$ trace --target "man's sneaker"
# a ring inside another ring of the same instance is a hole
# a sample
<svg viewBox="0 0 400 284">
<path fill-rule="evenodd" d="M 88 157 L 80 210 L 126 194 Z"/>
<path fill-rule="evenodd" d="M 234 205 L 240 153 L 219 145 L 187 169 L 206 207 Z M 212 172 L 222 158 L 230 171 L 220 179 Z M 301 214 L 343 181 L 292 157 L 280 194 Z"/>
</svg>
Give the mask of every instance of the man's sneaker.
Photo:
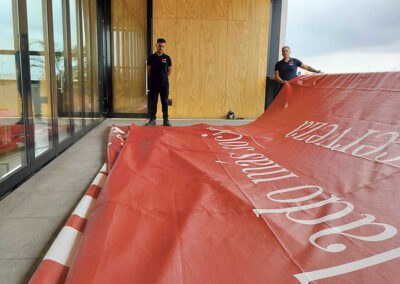
<svg viewBox="0 0 400 284">
<path fill-rule="evenodd" d="M 156 124 L 156 120 L 154 119 L 150 119 L 146 124 L 145 122 L 145 126 L 155 126 Z"/>
<path fill-rule="evenodd" d="M 164 119 L 163 124 L 163 126 L 167 126 L 171 127 L 171 125 L 168 119 Z"/>
</svg>

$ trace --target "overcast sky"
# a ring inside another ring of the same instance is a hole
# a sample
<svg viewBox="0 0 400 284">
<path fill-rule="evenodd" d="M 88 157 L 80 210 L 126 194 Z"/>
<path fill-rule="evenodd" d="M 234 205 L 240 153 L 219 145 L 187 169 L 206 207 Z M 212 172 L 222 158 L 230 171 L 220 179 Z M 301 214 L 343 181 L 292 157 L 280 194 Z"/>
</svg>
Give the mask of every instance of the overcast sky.
<svg viewBox="0 0 400 284">
<path fill-rule="evenodd" d="M 306 64 L 321 70 L 326 73 L 342 73 L 388 71 L 400 71 L 400 0 L 289 0 L 288 10 L 286 42 L 292 49 L 292 57 L 296 57 Z"/>
</svg>

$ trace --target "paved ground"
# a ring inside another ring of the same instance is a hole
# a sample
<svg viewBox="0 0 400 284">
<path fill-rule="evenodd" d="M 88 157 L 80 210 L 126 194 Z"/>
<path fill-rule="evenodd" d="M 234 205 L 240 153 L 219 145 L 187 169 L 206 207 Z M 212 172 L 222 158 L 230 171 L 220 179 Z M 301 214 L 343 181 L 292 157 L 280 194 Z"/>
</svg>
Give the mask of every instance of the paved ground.
<svg viewBox="0 0 400 284">
<path fill-rule="evenodd" d="M 0 284 L 26 283 L 31 276 L 60 230 L 94 178 L 100 168 L 106 159 L 106 149 L 108 133 L 111 125 L 130 125 L 133 121 L 137 126 L 145 123 L 145 119 L 107 119 L 39 171 L 33 176 L 0 201 Z M 173 126 L 186 126 L 201 123 L 206 123 L 214 125 L 238 125 L 250 123 L 251 120 L 173 120 L 171 122 Z M 157 120 L 158 125 L 162 125 L 162 120 Z"/>
</svg>

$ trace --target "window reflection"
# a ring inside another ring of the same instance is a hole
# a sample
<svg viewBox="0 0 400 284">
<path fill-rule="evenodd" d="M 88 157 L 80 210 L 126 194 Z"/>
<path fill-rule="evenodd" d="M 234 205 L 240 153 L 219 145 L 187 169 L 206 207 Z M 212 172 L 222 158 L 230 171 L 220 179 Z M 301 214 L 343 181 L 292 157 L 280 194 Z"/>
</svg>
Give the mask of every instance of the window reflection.
<svg viewBox="0 0 400 284">
<path fill-rule="evenodd" d="M 87 126 L 92 122 L 93 112 L 91 81 L 92 77 L 90 65 L 90 52 L 91 52 L 90 48 L 91 44 L 90 39 L 90 34 L 91 32 L 90 27 L 89 0 L 81 0 L 82 14 L 82 47 L 83 67 L 84 89 L 84 97 L 85 117 Z"/>
<path fill-rule="evenodd" d="M 20 56 L 17 29 L 16 1 L 0 1 L 0 180 L 4 179 L 8 175 L 26 164 L 24 129 L 22 117 L 22 98 L 20 66 Z"/>
<path fill-rule="evenodd" d="M 77 7 L 80 6 L 75 4 L 80 2 L 77 0 L 70 0 L 70 20 L 71 42 L 72 76 L 73 112 L 73 121 L 75 128 L 75 132 L 82 129 L 82 100 L 81 79 L 80 52 L 78 44 L 79 40 L 79 27 L 77 21 L 78 20 L 77 13 Z"/>
<path fill-rule="evenodd" d="M 98 57 L 96 0 L 21 0 L 0 0 L 0 186 L 0 194 L 5 193 L 3 185 L 9 186 L 7 178 L 17 170 L 27 165 L 27 161 L 32 161 L 32 167 L 27 167 L 19 173 L 25 177 L 35 169 L 34 159 L 40 156 L 44 160 L 51 156 L 42 156 L 63 141 L 74 134 L 71 130 L 78 131 L 100 117 L 99 109 L 98 76 Z M 57 119 L 59 141 L 53 141 L 53 118 Z M 29 130 L 33 129 L 34 139 L 26 141 L 25 129 Z M 19 37 L 18 30 L 20 26 L 24 28 L 27 23 L 28 34 Z M 26 38 L 28 42 L 21 51 L 19 44 L 20 40 L 25 43 Z M 69 5 L 69 22 L 66 17 L 67 10 L 63 9 L 65 5 Z M 52 15 L 48 15 L 47 6 L 51 2 Z M 71 38 L 70 48 L 63 39 Z M 49 41 L 48 34 L 53 29 L 52 41 Z M 55 52 L 50 54 L 49 43 L 53 46 Z M 18 10 L 17 3 L 27 8 Z M 50 70 L 54 71 L 54 77 L 50 77 Z M 46 22 L 48 18 L 52 19 L 51 23 Z M 68 21 L 71 27 L 65 26 Z M 54 118 L 53 110 L 57 110 Z M 22 62 L 20 54 L 24 55 Z M 86 123 L 82 124 L 85 116 Z M 68 82 L 73 83 L 70 88 Z"/>
<path fill-rule="evenodd" d="M 96 4 L 97 0 L 90 0 L 90 21 L 91 29 L 90 27 L 91 34 L 90 32 L 91 48 L 91 68 L 92 80 L 91 85 L 92 83 L 93 105 L 93 112 L 94 112 L 93 116 L 96 118 L 100 118 L 99 107 L 99 98 L 98 65 L 97 40 L 97 12 L 96 14 L 97 9 Z"/>
<path fill-rule="evenodd" d="M 70 129 L 69 106 L 69 99 L 67 91 L 66 93 L 65 82 L 66 71 L 65 66 L 65 54 L 63 21 L 63 13 L 62 4 L 63 0 L 53 0 L 52 4 L 53 16 L 53 21 L 54 53 L 54 62 L 51 63 L 55 65 L 56 85 L 56 97 L 58 125 L 58 137 L 59 143 L 70 137 L 71 133 L 69 130 Z"/>
<path fill-rule="evenodd" d="M 111 0 L 112 26 L 113 62 L 112 84 L 113 90 L 113 106 L 114 112 L 125 113 L 147 113 L 146 80 L 146 71 L 147 42 L 146 38 L 147 32 L 147 10 L 146 1 L 142 0 L 136 1 L 134 6 L 130 1 L 120 0 Z"/>
<path fill-rule="evenodd" d="M 31 78 L 31 98 L 33 109 L 33 115 L 35 138 L 35 155 L 36 157 L 47 151 L 52 145 L 51 107 L 51 103 L 49 87 L 48 62 L 48 53 L 46 31 L 46 18 L 42 17 L 45 15 L 45 0 L 29 0 L 27 3 L 27 10 L 29 45 L 30 70 Z"/>
</svg>

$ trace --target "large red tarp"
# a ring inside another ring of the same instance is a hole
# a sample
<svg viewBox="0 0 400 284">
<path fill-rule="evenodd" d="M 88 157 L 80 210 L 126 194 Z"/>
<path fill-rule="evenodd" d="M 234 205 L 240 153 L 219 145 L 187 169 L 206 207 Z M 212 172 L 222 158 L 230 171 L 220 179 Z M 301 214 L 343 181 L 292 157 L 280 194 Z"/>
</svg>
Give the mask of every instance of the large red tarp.
<svg viewBox="0 0 400 284">
<path fill-rule="evenodd" d="M 296 78 L 284 87 L 270 108 L 256 122 L 243 126 L 213 126 L 202 124 L 186 127 L 140 127 L 132 125 L 125 141 L 127 129 L 122 129 L 112 159 L 113 168 L 90 216 L 77 253 L 67 276 L 66 283 L 381 283 L 400 283 L 400 189 L 400 145 L 399 141 L 400 73 L 369 73 L 367 74 L 313 75 Z"/>
</svg>

